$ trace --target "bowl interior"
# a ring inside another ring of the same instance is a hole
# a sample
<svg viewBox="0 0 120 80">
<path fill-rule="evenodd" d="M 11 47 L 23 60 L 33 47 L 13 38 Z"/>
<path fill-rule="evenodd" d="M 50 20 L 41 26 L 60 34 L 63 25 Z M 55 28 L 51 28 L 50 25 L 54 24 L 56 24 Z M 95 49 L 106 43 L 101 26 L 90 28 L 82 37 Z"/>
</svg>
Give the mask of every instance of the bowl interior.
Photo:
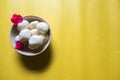
<svg viewBox="0 0 120 80">
<path fill-rule="evenodd" d="M 39 48 L 35 50 L 32 50 L 27 47 L 29 46 L 24 46 L 26 47 L 22 50 L 19 50 L 15 49 L 16 51 L 24 55 L 28 56 L 32 56 L 37 55 L 43 52 L 44 51 L 45 51 L 49 44 L 51 39 L 51 33 L 50 26 L 49 26 L 49 30 L 47 34 L 48 34 L 49 38 L 48 37 L 48 42 L 47 40 L 45 44 L 44 44 Z M 10 38 L 11 44 L 13 47 L 14 49 L 15 47 L 15 38 L 19 33 L 18 29 L 17 31 L 17 26 L 15 26 L 13 25 L 10 32 Z M 37 20 L 35 21 L 44 22 L 45 22 L 49 25 L 44 19 L 41 18 L 36 16 L 26 16 L 22 18 L 29 21 L 29 22 Z M 28 45 L 28 43 L 24 43 L 27 45 Z"/>
</svg>

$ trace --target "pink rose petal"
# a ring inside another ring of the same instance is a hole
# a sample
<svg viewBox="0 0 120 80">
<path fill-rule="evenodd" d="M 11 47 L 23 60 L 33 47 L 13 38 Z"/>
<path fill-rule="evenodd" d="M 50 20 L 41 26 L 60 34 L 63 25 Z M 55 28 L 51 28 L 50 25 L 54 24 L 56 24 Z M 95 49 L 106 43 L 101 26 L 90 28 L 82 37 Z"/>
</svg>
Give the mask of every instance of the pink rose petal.
<svg viewBox="0 0 120 80">
<path fill-rule="evenodd" d="M 15 47 L 15 49 L 21 50 L 24 49 L 24 45 L 21 41 L 17 41 Z"/>
<path fill-rule="evenodd" d="M 22 16 L 21 15 L 13 14 L 12 19 L 11 17 L 11 22 L 15 24 L 13 25 L 17 25 L 17 24 L 22 22 L 23 20 Z"/>
<path fill-rule="evenodd" d="M 13 17 L 17 17 L 17 14 L 13 14 L 12 18 Z"/>
</svg>

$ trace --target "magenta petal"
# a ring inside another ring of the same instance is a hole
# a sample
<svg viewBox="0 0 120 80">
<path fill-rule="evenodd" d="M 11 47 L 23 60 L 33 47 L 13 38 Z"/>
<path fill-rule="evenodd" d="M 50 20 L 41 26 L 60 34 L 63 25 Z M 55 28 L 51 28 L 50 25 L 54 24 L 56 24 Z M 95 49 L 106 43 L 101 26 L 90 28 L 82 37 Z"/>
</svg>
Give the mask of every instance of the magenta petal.
<svg viewBox="0 0 120 80">
<path fill-rule="evenodd" d="M 22 22 L 24 20 L 21 18 L 22 17 L 18 18 L 18 23 Z"/>
<path fill-rule="evenodd" d="M 13 17 L 14 18 L 11 18 L 12 23 L 13 22 L 17 19 Z"/>
<path fill-rule="evenodd" d="M 14 18 L 12 18 L 11 20 L 16 26 L 18 24 L 17 20 Z"/>
<path fill-rule="evenodd" d="M 22 19 L 22 16 L 18 15 L 17 17 L 18 19 Z"/>
<path fill-rule="evenodd" d="M 16 44 L 15 49 L 22 50 L 24 47 L 23 43 L 21 41 L 17 41 Z"/>
<path fill-rule="evenodd" d="M 12 17 L 17 17 L 17 14 L 13 14 Z"/>
<path fill-rule="evenodd" d="M 11 22 L 14 23 L 15 23 L 15 18 L 11 18 Z"/>
<path fill-rule="evenodd" d="M 15 24 L 13 25 L 16 25 L 21 22 L 23 21 L 23 19 L 21 15 L 13 14 L 12 19 L 11 17 L 11 22 Z"/>
<path fill-rule="evenodd" d="M 20 16 L 16 17 L 19 19 L 22 19 L 22 17 Z"/>
<path fill-rule="evenodd" d="M 21 19 L 17 21 L 19 22 L 17 23 L 20 23 L 24 20 Z"/>
<path fill-rule="evenodd" d="M 11 22 L 15 21 L 13 20 L 15 19 L 11 18 Z"/>
<path fill-rule="evenodd" d="M 17 24 L 18 26 L 18 22 L 14 22 L 15 27 Z"/>
<path fill-rule="evenodd" d="M 23 17 L 21 15 L 17 15 L 17 17 Z"/>
</svg>

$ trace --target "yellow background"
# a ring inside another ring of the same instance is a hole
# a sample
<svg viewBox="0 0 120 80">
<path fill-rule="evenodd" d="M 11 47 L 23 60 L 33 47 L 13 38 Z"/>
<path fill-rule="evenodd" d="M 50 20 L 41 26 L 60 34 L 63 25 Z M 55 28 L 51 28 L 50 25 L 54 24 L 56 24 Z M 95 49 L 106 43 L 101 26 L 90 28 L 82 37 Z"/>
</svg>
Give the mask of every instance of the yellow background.
<svg viewBox="0 0 120 80">
<path fill-rule="evenodd" d="M 120 80 L 120 0 L 0 0 L 0 80 Z M 9 34 L 12 24 L 10 21 L 11 16 L 15 13 L 16 13 L 20 14 L 24 16 L 29 15 L 33 15 L 40 16 L 46 20 L 50 25 L 52 30 L 52 40 L 50 46 L 47 51 L 40 55 L 35 57 L 26 57 L 19 54 L 11 47 L 9 39 Z"/>
</svg>

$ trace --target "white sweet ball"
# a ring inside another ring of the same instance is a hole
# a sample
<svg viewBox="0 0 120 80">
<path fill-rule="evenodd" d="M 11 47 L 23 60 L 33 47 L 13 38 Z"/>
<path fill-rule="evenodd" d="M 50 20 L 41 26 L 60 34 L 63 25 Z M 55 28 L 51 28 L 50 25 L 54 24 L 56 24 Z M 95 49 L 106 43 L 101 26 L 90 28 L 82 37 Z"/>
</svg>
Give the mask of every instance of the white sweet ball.
<svg viewBox="0 0 120 80">
<path fill-rule="evenodd" d="M 40 22 L 38 21 L 32 21 L 31 23 L 30 21 L 29 28 L 30 29 L 35 29 L 37 24 Z"/>
<path fill-rule="evenodd" d="M 31 32 L 32 35 L 39 35 L 39 31 L 36 29 L 32 29 Z"/>
<path fill-rule="evenodd" d="M 27 29 L 29 24 L 30 23 L 26 20 L 24 20 L 20 23 L 18 23 L 17 28 L 18 31 L 20 31 L 24 29 Z"/>
<path fill-rule="evenodd" d="M 49 28 L 48 24 L 44 22 L 41 22 L 37 24 L 37 28 L 40 32 L 42 34 L 46 34 L 48 32 Z"/>
<path fill-rule="evenodd" d="M 20 30 L 19 37 L 22 42 L 24 42 L 28 41 L 31 36 L 31 31 L 29 29 L 25 29 L 21 31 Z"/>
<path fill-rule="evenodd" d="M 15 38 L 15 42 L 20 41 L 20 38 L 18 34 Z"/>
<path fill-rule="evenodd" d="M 29 40 L 28 42 L 30 46 L 30 47 L 34 49 L 36 47 L 40 47 L 44 42 L 44 36 L 40 35 L 33 35 Z"/>
</svg>

